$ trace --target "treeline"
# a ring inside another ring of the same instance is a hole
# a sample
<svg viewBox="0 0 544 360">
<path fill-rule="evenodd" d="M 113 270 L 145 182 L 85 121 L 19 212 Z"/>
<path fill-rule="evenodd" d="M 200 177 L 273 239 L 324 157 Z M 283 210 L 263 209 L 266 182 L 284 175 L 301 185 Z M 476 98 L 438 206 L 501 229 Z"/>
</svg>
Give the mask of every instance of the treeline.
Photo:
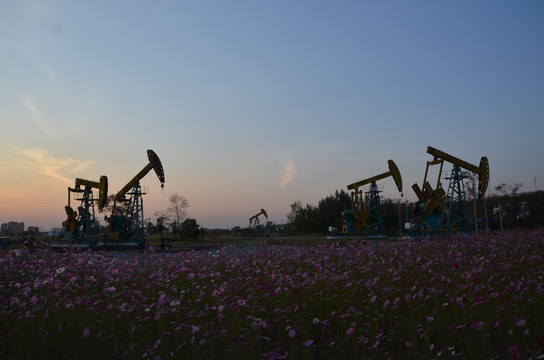
<svg viewBox="0 0 544 360">
<path fill-rule="evenodd" d="M 287 217 L 288 221 L 295 232 L 307 234 L 325 234 L 329 233 L 329 227 L 334 227 L 341 231 L 343 224 L 343 220 L 342 213 L 346 210 L 351 210 L 351 195 L 342 189 L 320 200 L 317 206 L 310 204 L 303 205 L 299 200 L 290 205 L 291 210 Z M 392 200 L 386 198 L 382 200 L 382 214 L 385 234 L 391 235 L 399 233 L 399 209 L 400 209 L 403 221 L 405 217 L 398 200 Z"/>
<path fill-rule="evenodd" d="M 487 228 L 496 231 L 510 229 L 544 227 L 544 190 L 519 194 L 516 192 L 492 196 L 485 199 L 469 199 L 467 202 L 472 231 L 476 229 L 474 211 L 476 203 L 476 216 L 478 223 L 478 231 L 483 231 Z M 288 221 L 294 232 L 304 234 L 329 234 L 329 227 L 336 227 L 338 231 L 342 231 L 343 221 L 342 212 L 351 209 L 351 195 L 342 189 L 320 200 L 317 206 L 310 204 L 303 205 L 299 200 L 290 205 L 291 210 L 287 217 Z M 416 203 L 397 200 L 382 198 L 381 204 L 384 229 L 384 234 L 390 236 L 404 233 L 404 223 L 414 221 L 414 215 L 413 210 Z"/>
<path fill-rule="evenodd" d="M 544 191 L 536 191 L 532 192 L 497 195 L 489 197 L 486 199 L 478 199 L 476 203 L 476 211 L 479 231 L 487 225 L 492 230 L 501 230 L 501 225 L 503 230 L 509 229 L 532 228 L 544 226 Z M 474 204 L 472 200 L 468 202 L 472 221 L 474 218 Z"/>
</svg>

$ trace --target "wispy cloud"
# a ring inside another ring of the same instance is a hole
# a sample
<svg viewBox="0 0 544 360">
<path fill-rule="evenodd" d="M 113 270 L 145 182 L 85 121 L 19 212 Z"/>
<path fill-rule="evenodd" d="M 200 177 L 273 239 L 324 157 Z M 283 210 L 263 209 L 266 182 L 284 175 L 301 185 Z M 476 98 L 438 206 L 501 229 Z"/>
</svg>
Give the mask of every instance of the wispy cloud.
<svg viewBox="0 0 544 360">
<path fill-rule="evenodd" d="M 31 59 L 37 67 L 54 85 L 58 86 L 60 82 L 58 77 L 56 73 L 43 58 L 36 53 L 28 47 L 24 45 L 10 40 L 0 36 L 0 43 L 3 43 L 16 49 L 23 54 Z"/>
<path fill-rule="evenodd" d="M 23 162 L 35 171 L 46 176 L 63 181 L 64 182 L 69 183 L 74 180 L 69 178 L 64 174 L 76 172 L 76 174 L 89 166 L 94 162 L 90 161 L 83 162 L 79 160 L 71 158 L 57 158 L 49 154 L 46 150 L 40 149 L 16 149 L 14 152 L 18 155 L 24 158 Z"/>
<path fill-rule="evenodd" d="M 276 151 L 272 150 L 274 156 L 282 165 L 282 167 L 278 178 L 281 188 L 285 188 L 294 178 L 296 174 L 296 165 L 292 158 L 281 153 Z"/>
<path fill-rule="evenodd" d="M 289 157 L 287 157 L 283 159 L 284 164 L 280 175 L 280 186 L 283 188 L 292 181 L 296 174 L 296 166 L 292 159 Z"/>
<path fill-rule="evenodd" d="M 37 108 L 31 98 L 27 96 L 24 96 L 23 99 L 25 106 L 30 112 L 33 119 L 36 124 L 40 127 L 44 134 L 49 135 L 50 135 L 50 132 L 43 115 L 41 113 Z"/>
</svg>

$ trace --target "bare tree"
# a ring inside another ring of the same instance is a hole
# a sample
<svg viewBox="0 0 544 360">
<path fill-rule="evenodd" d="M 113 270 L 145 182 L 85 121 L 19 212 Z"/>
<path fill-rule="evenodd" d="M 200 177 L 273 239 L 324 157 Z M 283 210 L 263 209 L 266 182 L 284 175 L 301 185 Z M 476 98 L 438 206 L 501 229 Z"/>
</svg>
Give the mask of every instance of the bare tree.
<svg viewBox="0 0 544 360">
<path fill-rule="evenodd" d="M 168 208 L 168 212 L 174 216 L 175 220 L 174 222 L 175 226 L 175 235 L 179 234 L 181 229 L 181 225 L 186 215 L 185 209 L 190 206 L 188 200 L 183 196 L 176 193 L 171 195 L 169 199 L 170 203 L 170 207 Z"/>
<path fill-rule="evenodd" d="M 517 194 L 520 188 L 523 187 L 523 183 L 519 183 L 517 182 L 512 185 L 510 185 L 503 183 L 495 187 L 495 191 L 499 192 L 501 194 L 506 197 L 515 197 Z"/>
<path fill-rule="evenodd" d="M 478 181 L 475 175 L 471 172 L 467 172 L 465 175 L 467 180 L 464 185 L 465 185 L 466 192 L 470 200 L 476 199 L 478 196 Z"/>
</svg>

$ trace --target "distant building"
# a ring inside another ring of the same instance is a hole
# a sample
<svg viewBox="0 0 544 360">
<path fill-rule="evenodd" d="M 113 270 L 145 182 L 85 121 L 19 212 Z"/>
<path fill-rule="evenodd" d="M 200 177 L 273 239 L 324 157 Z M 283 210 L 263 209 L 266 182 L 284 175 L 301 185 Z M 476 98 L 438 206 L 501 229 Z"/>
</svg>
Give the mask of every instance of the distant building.
<svg viewBox="0 0 544 360">
<path fill-rule="evenodd" d="M 39 227 L 35 226 L 28 226 L 27 230 L 29 234 L 30 233 L 39 233 L 40 230 Z"/>
<path fill-rule="evenodd" d="M 11 221 L 8 223 L 3 223 L 0 228 L 0 232 L 3 234 L 17 235 L 18 234 L 24 232 L 24 222 L 21 222 Z"/>
</svg>

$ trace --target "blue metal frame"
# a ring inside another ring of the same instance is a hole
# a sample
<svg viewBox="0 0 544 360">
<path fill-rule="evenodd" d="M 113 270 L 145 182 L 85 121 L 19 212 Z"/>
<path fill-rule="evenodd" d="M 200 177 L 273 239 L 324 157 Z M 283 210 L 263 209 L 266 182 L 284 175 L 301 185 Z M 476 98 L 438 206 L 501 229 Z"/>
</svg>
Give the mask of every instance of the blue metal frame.
<svg viewBox="0 0 544 360">
<path fill-rule="evenodd" d="M 365 194 L 365 207 L 369 214 L 368 221 L 369 228 L 369 232 L 373 234 L 380 235 L 384 233 L 383 217 L 382 213 L 380 191 L 376 183 L 372 183 L 369 188 L 369 189 Z"/>
<path fill-rule="evenodd" d="M 127 195 L 130 195 L 128 202 L 125 220 L 124 228 L 127 232 L 125 236 L 136 242 L 141 246 L 145 246 L 146 239 L 145 238 L 145 228 L 143 208 L 143 200 L 141 187 L 139 182 L 136 182 L 133 186 L 132 191 Z"/>
<path fill-rule="evenodd" d="M 450 181 L 447 194 L 447 198 L 443 215 L 445 218 L 446 230 L 449 232 L 470 232 L 470 222 L 465 190 L 463 181 L 466 177 L 459 166 L 454 166 L 450 177 L 449 178 Z"/>
</svg>

